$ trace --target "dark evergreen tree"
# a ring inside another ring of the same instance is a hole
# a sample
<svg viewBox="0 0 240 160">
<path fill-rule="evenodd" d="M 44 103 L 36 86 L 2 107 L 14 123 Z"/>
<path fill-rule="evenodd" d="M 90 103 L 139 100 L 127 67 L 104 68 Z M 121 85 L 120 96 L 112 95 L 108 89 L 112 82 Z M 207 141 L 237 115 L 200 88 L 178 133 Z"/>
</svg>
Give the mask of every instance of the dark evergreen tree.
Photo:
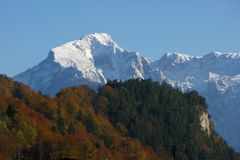
<svg viewBox="0 0 240 160">
<path fill-rule="evenodd" d="M 14 106 L 10 104 L 7 109 L 6 113 L 8 117 L 13 118 L 14 118 L 15 114 L 16 114 L 16 110 Z"/>
</svg>

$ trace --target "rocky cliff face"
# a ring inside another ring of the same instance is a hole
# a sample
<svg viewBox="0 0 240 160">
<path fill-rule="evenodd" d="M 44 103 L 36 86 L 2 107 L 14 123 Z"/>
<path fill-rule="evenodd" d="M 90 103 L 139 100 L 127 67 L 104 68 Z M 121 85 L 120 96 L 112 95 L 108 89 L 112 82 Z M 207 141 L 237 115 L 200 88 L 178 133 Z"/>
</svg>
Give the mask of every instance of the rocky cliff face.
<svg viewBox="0 0 240 160">
<path fill-rule="evenodd" d="M 210 130 L 211 132 L 210 125 L 210 121 L 208 115 L 208 113 L 206 112 L 204 112 L 199 116 L 201 125 L 203 131 L 207 132 L 208 135 L 210 135 Z"/>
</svg>

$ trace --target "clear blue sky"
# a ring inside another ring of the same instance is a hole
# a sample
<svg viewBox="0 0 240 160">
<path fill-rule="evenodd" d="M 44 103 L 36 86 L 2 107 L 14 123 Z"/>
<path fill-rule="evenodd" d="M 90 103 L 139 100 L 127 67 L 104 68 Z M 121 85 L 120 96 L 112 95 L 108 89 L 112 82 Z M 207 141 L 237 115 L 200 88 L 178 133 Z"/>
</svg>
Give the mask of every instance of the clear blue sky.
<svg viewBox="0 0 240 160">
<path fill-rule="evenodd" d="M 12 76 L 38 63 L 46 57 L 50 49 L 70 40 L 76 39 L 86 34 L 94 32 L 104 32 L 109 33 L 118 44 L 125 49 L 133 51 L 138 51 L 143 55 L 155 59 L 159 58 L 164 53 L 170 51 L 184 52 L 193 55 L 203 55 L 215 50 L 226 52 L 240 51 L 240 0 L 117 0 L 42 0 L 38 1 L 28 0 L 0 0 L 0 72 Z"/>
</svg>

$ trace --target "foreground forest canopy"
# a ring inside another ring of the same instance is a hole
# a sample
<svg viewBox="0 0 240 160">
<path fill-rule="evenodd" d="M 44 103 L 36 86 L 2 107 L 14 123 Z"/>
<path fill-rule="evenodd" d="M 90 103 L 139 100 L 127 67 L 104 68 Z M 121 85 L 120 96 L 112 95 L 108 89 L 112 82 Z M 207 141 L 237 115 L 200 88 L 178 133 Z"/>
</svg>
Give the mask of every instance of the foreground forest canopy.
<svg viewBox="0 0 240 160">
<path fill-rule="evenodd" d="M 165 83 L 161 84 L 153 82 L 150 80 L 131 80 L 124 82 L 110 81 L 96 92 L 87 87 L 83 86 L 64 89 L 54 97 L 50 97 L 33 91 L 28 87 L 20 83 L 16 82 L 5 76 L 1 75 L 0 78 L 0 160 L 19 160 L 23 159 L 46 160 L 70 159 L 89 160 L 157 160 L 235 160 L 240 159 L 238 154 L 228 147 L 224 140 L 215 133 L 212 123 L 210 126 L 210 133 L 203 129 L 199 118 L 201 114 L 207 112 L 207 106 L 203 97 L 199 96 L 196 91 L 185 93 L 173 88 Z"/>
</svg>

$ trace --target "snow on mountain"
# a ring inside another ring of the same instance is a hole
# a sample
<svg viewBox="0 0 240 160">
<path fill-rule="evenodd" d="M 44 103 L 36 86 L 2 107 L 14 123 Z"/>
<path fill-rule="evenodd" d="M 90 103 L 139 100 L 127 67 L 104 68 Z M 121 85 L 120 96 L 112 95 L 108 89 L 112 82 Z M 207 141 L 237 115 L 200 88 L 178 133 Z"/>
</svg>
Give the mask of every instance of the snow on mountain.
<svg viewBox="0 0 240 160">
<path fill-rule="evenodd" d="M 166 53 L 158 60 L 152 61 L 136 52 L 130 52 L 119 47 L 107 33 L 93 33 L 76 40 L 64 44 L 50 50 L 48 57 L 37 65 L 17 75 L 13 78 L 28 85 L 36 91 L 41 90 L 43 93 L 53 95 L 63 88 L 72 86 L 85 84 L 95 89 L 100 85 L 104 84 L 110 79 L 127 80 L 133 78 L 139 78 L 143 79 L 148 78 L 161 82 L 165 81 L 173 86 L 178 88 L 183 91 L 196 90 L 205 97 L 209 106 L 209 112 L 214 122 L 217 132 L 224 137 L 231 146 L 240 152 L 240 105 L 240 53 L 227 53 L 213 52 L 201 57 L 191 56 L 180 53 Z"/>
<path fill-rule="evenodd" d="M 160 61 L 162 61 L 162 62 L 166 60 L 168 61 L 166 61 L 168 64 L 175 65 L 187 62 L 193 59 L 194 58 L 196 57 L 185 54 L 181 53 L 175 53 L 177 52 L 173 53 L 168 52 L 166 53 L 161 57 Z"/>
<path fill-rule="evenodd" d="M 107 82 L 108 79 L 120 79 L 125 80 L 133 78 L 144 78 L 144 72 L 150 70 L 144 65 L 149 63 L 148 59 L 141 57 L 139 53 L 135 52 L 129 52 L 124 50 L 117 45 L 111 38 L 112 37 L 105 33 L 94 33 L 83 37 L 78 40 L 71 41 L 60 46 L 52 49 L 51 50 L 47 58 L 37 65 L 23 73 L 19 74 L 13 78 L 26 84 L 27 84 L 35 90 L 40 90 L 44 93 L 53 95 L 62 89 L 62 88 L 77 85 L 86 84 L 93 88 L 97 88 L 99 84 L 103 84 Z"/>
<path fill-rule="evenodd" d="M 204 94 L 205 96 L 209 106 L 209 111 L 215 123 L 215 127 L 218 133 L 223 136 L 228 143 L 234 148 L 238 151 L 240 151 L 240 141 L 239 143 L 240 135 L 240 128 L 239 130 L 240 124 L 240 115 L 239 117 L 240 111 L 240 74 L 229 76 L 221 75 L 213 73 L 209 73 L 209 79 L 205 81 L 206 85 L 206 89 Z"/>
<path fill-rule="evenodd" d="M 240 151 L 240 122 L 239 124 L 240 116 L 240 58 L 239 59 L 240 53 L 227 53 L 213 52 L 201 57 L 182 58 L 187 56 L 180 54 L 173 54 L 174 56 L 165 55 L 161 58 L 159 60 L 155 61 L 153 65 L 156 70 L 160 71 L 163 76 L 172 86 L 179 88 L 183 91 L 196 90 L 202 95 L 206 98 L 209 108 L 209 112 L 214 122 L 217 132 L 225 138 L 229 144 L 237 150 Z M 180 59 L 185 59 L 181 61 L 177 61 Z"/>
</svg>

